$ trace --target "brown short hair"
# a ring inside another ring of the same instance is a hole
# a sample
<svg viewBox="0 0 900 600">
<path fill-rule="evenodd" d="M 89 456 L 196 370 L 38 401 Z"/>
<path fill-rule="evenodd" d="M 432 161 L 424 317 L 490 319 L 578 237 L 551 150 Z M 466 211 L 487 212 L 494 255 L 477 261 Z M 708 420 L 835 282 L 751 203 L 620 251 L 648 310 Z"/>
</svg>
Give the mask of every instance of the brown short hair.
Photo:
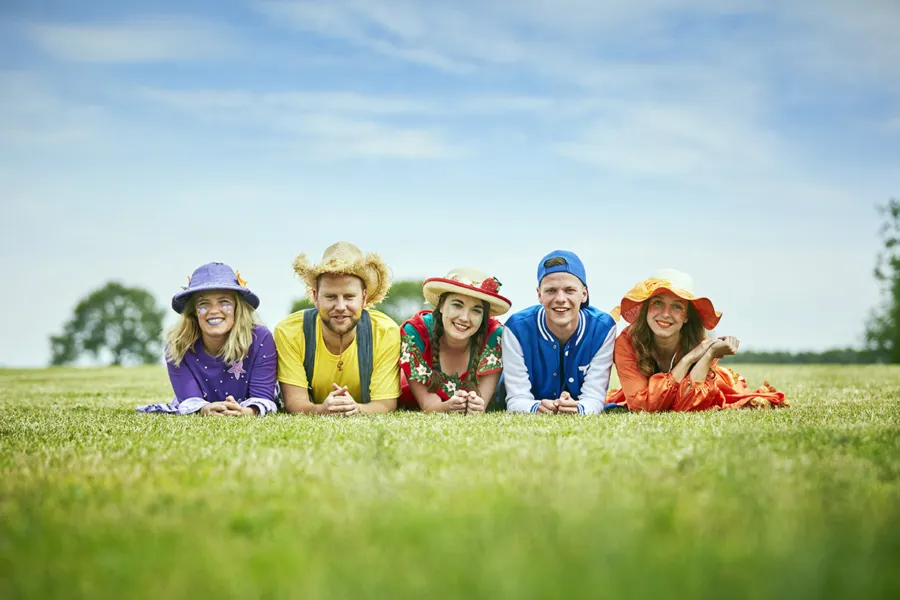
<svg viewBox="0 0 900 600">
<path fill-rule="evenodd" d="M 547 260 L 543 263 L 543 268 L 549 268 L 557 266 L 564 266 L 568 265 L 566 259 L 562 257 L 554 257 Z"/>
<path fill-rule="evenodd" d="M 345 276 L 350 276 L 356 278 L 361 284 L 362 291 L 366 291 L 366 284 L 364 280 L 360 277 L 355 275 L 342 273 L 323 273 L 318 275 L 316 279 L 316 291 L 317 293 L 320 287 L 321 278 L 326 275 Z"/>
</svg>

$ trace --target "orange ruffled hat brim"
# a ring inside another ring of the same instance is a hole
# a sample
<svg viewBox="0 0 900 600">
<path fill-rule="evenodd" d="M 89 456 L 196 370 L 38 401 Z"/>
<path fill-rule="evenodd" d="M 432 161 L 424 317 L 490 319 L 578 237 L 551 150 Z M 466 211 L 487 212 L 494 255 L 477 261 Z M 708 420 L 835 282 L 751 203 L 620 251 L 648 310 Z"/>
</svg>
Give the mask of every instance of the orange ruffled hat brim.
<svg viewBox="0 0 900 600">
<path fill-rule="evenodd" d="M 620 314 L 627 322 L 632 323 L 638 318 L 643 304 L 649 298 L 663 292 L 668 291 L 686 301 L 691 302 L 700 316 L 704 328 L 708 330 L 714 329 L 720 321 L 722 313 L 715 310 L 714 306 L 708 298 L 702 297 L 698 298 L 689 292 L 679 289 L 666 280 L 654 280 L 650 279 L 639 283 L 623 297 L 620 306 Z"/>
</svg>

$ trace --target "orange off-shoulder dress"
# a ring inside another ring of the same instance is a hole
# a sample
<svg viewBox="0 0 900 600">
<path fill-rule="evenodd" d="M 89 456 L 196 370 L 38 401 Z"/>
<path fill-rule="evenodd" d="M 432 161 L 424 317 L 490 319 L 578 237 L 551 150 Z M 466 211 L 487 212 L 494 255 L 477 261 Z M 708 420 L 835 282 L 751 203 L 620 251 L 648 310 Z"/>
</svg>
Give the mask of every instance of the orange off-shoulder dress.
<svg viewBox="0 0 900 600">
<path fill-rule="evenodd" d="M 717 366 L 718 360 L 713 361 L 705 380 L 700 382 L 693 382 L 688 374 L 679 382 L 669 373 L 658 373 L 648 376 L 639 370 L 637 356 L 632 344 L 629 325 L 616 339 L 614 354 L 614 362 L 622 388 L 608 393 L 606 402 L 628 406 L 629 410 L 655 412 L 668 410 L 681 412 L 728 408 L 789 406 L 784 395 L 766 382 L 756 391 L 749 390 L 745 379 L 730 369 Z"/>
</svg>

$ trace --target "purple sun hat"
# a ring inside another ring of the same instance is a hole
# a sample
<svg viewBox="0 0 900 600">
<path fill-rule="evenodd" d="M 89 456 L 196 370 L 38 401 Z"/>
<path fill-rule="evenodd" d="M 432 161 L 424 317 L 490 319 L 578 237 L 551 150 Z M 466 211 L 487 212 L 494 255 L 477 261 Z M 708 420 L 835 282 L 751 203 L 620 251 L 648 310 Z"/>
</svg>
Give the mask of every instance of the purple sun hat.
<svg viewBox="0 0 900 600">
<path fill-rule="evenodd" d="M 198 267 L 188 279 L 188 285 L 172 298 L 172 307 L 177 313 L 182 313 L 191 295 L 199 291 L 222 289 L 237 291 L 255 310 L 259 305 L 259 298 L 246 287 L 246 282 L 240 276 L 239 271 L 235 271 L 228 265 L 218 262 L 211 262 Z"/>
</svg>

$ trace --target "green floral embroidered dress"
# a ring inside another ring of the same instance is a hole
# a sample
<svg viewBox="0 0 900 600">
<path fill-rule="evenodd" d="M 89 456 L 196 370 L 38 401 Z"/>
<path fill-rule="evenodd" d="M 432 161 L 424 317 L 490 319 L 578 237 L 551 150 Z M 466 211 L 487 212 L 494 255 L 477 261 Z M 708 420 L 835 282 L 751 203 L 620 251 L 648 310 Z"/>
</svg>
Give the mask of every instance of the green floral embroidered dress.
<svg viewBox="0 0 900 600">
<path fill-rule="evenodd" d="M 405 322 L 401 328 L 401 353 L 400 357 L 401 377 L 401 393 L 399 404 L 402 408 L 417 409 L 418 405 L 409 387 L 409 380 L 428 385 L 434 368 L 430 341 L 434 323 L 431 309 L 420 312 Z M 477 362 L 476 380 L 490 374 L 498 373 L 502 370 L 501 349 L 500 343 L 503 327 L 497 319 L 489 318 L 486 340 Z M 468 371 L 459 376 L 440 373 L 441 386 L 434 392 L 446 401 L 459 389 L 467 389 L 464 382 L 468 376 Z"/>
</svg>

